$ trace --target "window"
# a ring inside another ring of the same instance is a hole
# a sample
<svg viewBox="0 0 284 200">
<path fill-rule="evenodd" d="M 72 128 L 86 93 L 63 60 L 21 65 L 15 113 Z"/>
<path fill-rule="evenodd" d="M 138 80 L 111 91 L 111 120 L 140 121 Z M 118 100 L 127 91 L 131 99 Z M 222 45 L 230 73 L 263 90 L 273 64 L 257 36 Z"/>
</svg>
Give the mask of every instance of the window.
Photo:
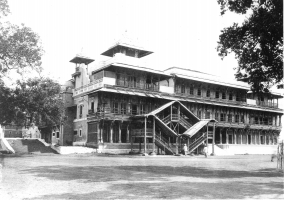
<svg viewBox="0 0 284 200">
<path fill-rule="evenodd" d="M 59 131 L 57 131 L 56 134 L 56 138 L 59 138 Z"/>
<path fill-rule="evenodd" d="M 198 88 L 197 93 L 198 96 L 201 96 L 201 90 L 202 89 Z"/>
<path fill-rule="evenodd" d="M 215 118 L 218 122 L 219 118 L 219 113 L 215 113 Z"/>
<path fill-rule="evenodd" d="M 144 109 L 144 105 L 142 103 L 140 106 L 140 114 L 145 114 Z"/>
<path fill-rule="evenodd" d="M 206 95 L 206 97 L 210 97 L 210 90 L 207 90 Z"/>
<path fill-rule="evenodd" d="M 94 102 L 91 102 L 91 110 L 93 114 L 94 111 Z"/>
<path fill-rule="evenodd" d="M 226 99 L 226 93 L 224 92 L 222 92 L 222 99 Z"/>
<path fill-rule="evenodd" d="M 254 117 L 254 124 L 259 124 L 259 118 L 258 117 Z"/>
<path fill-rule="evenodd" d="M 80 105 L 79 108 L 79 117 L 81 120 L 82 116 L 83 110 L 83 105 Z"/>
<path fill-rule="evenodd" d="M 236 101 L 241 101 L 241 97 L 240 94 L 236 94 Z"/>
<path fill-rule="evenodd" d="M 205 115 L 205 119 L 210 119 L 210 112 L 206 112 Z"/>
<path fill-rule="evenodd" d="M 244 115 L 241 115 L 240 118 L 240 122 L 244 123 Z"/>
<path fill-rule="evenodd" d="M 133 115 L 137 115 L 137 105 L 132 104 L 131 107 L 131 114 Z"/>
<path fill-rule="evenodd" d="M 189 93 L 191 94 L 189 95 L 194 95 L 194 89 L 191 85 L 190 89 Z"/>
<path fill-rule="evenodd" d="M 233 94 L 231 93 L 229 93 L 229 100 L 233 100 Z"/>
<path fill-rule="evenodd" d="M 201 110 L 198 110 L 197 113 L 197 117 L 201 119 Z"/>
<path fill-rule="evenodd" d="M 74 136 L 78 135 L 77 134 L 77 130 L 74 130 Z"/>
<path fill-rule="evenodd" d="M 225 116 L 225 115 L 226 114 L 222 113 L 220 115 L 220 121 L 223 121 L 224 122 L 226 117 Z"/>
<path fill-rule="evenodd" d="M 82 137 L 82 129 L 80 129 L 79 132 L 79 137 Z"/>
<path fill-rule="evenodd" d="M 113 111 L 116 115 L 117 114 L 119 113 L 118 102 L 114 102 L 113 105 Z"/>
<path fill-rule="evenodd" d="M 235 115 L 235 122 L 238 123 L 239 121 L 239 115 Z"/>
<path fill-rule="evenodd" d="M 216 91 L 215 94 L 215 98 L 219 98 L 219 91 Z"/>
<path fill-rule="evenodd" d="M 232 114 L 228 114 L 228 122 L 232 122 Z"/>
<path fill-rule="evenodd" d="M 55 137 L 55 132 L 54 133 L 53 131 L 52 136 Z"/>
<path fill-rule="evenodd" d="M 126 103 L 121 103 L 121 114 L 126 114 Z"/>
<path fill-rule="evenodd" d="M 181 85 L 181 93 L 185 93 L 185 85 Z"/>
</svg>

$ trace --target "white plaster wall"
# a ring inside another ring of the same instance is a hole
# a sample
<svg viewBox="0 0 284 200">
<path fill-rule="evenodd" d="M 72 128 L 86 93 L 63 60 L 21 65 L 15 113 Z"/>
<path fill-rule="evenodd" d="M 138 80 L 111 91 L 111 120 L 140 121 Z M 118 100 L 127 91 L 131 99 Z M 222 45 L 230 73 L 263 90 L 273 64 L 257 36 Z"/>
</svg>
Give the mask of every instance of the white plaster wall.
<svg viewBox="0 0 284 200">
<path fill-rule="evenodd" d="M 229 144 L 231 145 L 216 145 L 218 146 L 223 149 L 224 149 L 228 152 L 232 153 L 233 154 L 276 154 L 277 152 L 277 145 L 235 145 Z"/>
<path fill-rule="evenodd" d="M 115 85 L 116 81 L 116 79 L 114 78 L 104 77 L 103 80 L 103 84 L 114 85 Z"/>
<path fill-rule="evenodd" d="M 161 86 L 160 84 L 160 92 L 168 93 L 173 94 L 174 92 L 174 88 L 173 87 Z"/>
</svg>

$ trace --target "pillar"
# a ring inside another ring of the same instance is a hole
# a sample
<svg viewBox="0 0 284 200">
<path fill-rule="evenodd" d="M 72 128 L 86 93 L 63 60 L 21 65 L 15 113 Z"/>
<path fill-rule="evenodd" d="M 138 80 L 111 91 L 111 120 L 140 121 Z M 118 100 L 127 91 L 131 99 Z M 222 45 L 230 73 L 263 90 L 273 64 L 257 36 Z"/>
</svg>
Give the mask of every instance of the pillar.
<svg viewBox="0 0 284 200">
<path fill-rule="evenodd" d="M 130 138 L 131 142 L 131 152 L 133 152 L 133 137 Z"/>
<path fill-rule="evenodd" d="M 155 119 L 153 116 L 153 152 L 151 153 L 155 154 Z"/>
<path fill-rule="evenodd" d="M 220 144 L 222 144 L 222 129 L 221 128 L 219 133 L 220 135 Z"/>
<path fill-rule="evenodd" d="M 240 135 L 240 144 L 242 144 L 242 138 L 243 132 L 241 132 Z"/>
<path fill-rule="evenodd" d="M 147 124 L 147 119 L 145 116 L 145 123 L 144 121 L 145 125 L 144 138 L 144 152 L 146 155 L 146 148 L 147 150 L 146 143 L 146 138 Z"/>
<path fill-rule="evenodd" d="M 129 125 L 128 123 L 127 128 L 127 132 L 126 139 L 126 143 L 129 143 L 130 134 Z"/>
<path fill-rule="evenodd" d="M 256 142 L 256 133 L 255 130 L 253 136 L 254 134 L 254 144 L 258 144 Z"/>
<path fill-rule="evenodd" d="M 176 154 L 178 154 L 178 137 L 176 137 Z"/>
<path fill-rule="evenodd" d="M 104 122 L 102 126 L 101 125 L 100 134 L 100 143 L 103 143 L 103 130 L 104 126 L 103 128 Z"/>
<path fill-rule="evenodd" d="M 212 154 L 210 155 L 214 156 L 215 154 L 214 148 L 215 144 L 215 121 L 213 124 L 213 133 L 212 146 Z"/>
<path fill-rule="evenodd" d="M 228 144 L 228 129 L 225 134 L 226 134 L 226 144 Z"/>
<path fill-rule="evenodd" d="M 119 136 L 118 140 L 118 143 L 121 143 L 121 123 L 119 123 L 119 133 L 118 138 Z"/>
<path fill-rule="evenodd" d="M 259 146 L 261 143 L 260 136 L 260 132 L 258 132 L 258 142 Z"/>
<path fill-rule="evenodd" d="M 264 133 L 264 145 L 266 145 L 266 133 Z"/>
<path fill-rule="evenodd" d="M 250 134 L 246 133 L 246 143 L 248 146 L 248 135 Z"/>
<path fill-rule="evenodd" d="M 206 147 L 207 151 L 206 153 L 207 153 L 208 156 L 208 148 L 209 150 L 208 146 L 208 123 L 207 126 L 206 128 L 207 128 L 206 130 L 207 134 L 206 132 L 207 136 L 206 143 L 207 149 Z"/>
<path fill-rule="evenodd" d="M 111 122 L 110 131 L 110 143 L 113 143 L 113 124 Z"/>
<path fill-rule="evenodd" d="M 234 132 L 234 144 L 237 144 L 237 138 L 236 129 Z"/>
<path fill-rule="evenodd" d="M 100 123 L 98 123 L 97 130 L 97 143 L 100 143 Z"/>
<path fill-rule="evenodd" d="M 276 118 L 276 126 L 279 126 L 280 122 L 279 124 L 279 115 L 277 115 Z"/>
</svg>

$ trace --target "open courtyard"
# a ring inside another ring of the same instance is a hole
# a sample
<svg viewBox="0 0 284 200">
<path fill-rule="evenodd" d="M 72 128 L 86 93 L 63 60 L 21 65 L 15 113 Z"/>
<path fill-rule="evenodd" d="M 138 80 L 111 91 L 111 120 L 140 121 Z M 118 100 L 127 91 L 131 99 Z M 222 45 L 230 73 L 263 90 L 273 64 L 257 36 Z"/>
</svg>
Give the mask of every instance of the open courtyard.
<svg viewBox="0 0 284 200">
<path fill-rule="evenodd" d="M 202 156 L 162 156 L 150 157 L 134 156 L 96 155 L 92 154 L 86 155 L 66 155 L 48 155 L 0 156 L 0 162 L 2 166 L 0 177 L 0 186 L 1 200 L 12 199 L 254 199 L 284 199 L 283 188 L 283 173 L 276 170 L 276 161 L 270 162 L 270 155 L 247 155 L 210 157 L 206 158 Z"/>
</svg>

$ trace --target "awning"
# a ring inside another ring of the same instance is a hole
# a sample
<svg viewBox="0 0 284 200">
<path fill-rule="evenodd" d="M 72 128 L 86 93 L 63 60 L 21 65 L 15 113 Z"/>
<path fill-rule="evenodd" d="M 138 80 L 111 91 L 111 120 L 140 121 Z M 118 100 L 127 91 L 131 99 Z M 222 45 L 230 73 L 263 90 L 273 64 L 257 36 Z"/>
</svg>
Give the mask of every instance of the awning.
<svg viewBox="0 0 284 200">
<path fill-rule="evenodd" d="M 120 93 L 123 94 L 128 94 L 128 92 L 120 90 L 116 90 Z"/>
<path fill-rule="evenodd" d="M 145 93 L 147 96 L 155 98 L 155 96 L 151 94 Z"/>
<path fill-rule="evenodd" d="M 145 93 L 135 92 L 134 93 L 139 96 L 144 96 L 145 98 L 146 94 Z"/>
<path fill-rule="evenodd" d="M 131 91 L 126 91 L 131 95 L 137 95 L 135 93 Z"/>
<path fill-rule="evenodd" d="M 214 119 L 203 119 L 201 120 L 195 124 L 184 133 L 183 135 L 190 137 L 192 137 L 194 135 L 201 129 L 210 122 L 218 122 Z"/>
</svg>

